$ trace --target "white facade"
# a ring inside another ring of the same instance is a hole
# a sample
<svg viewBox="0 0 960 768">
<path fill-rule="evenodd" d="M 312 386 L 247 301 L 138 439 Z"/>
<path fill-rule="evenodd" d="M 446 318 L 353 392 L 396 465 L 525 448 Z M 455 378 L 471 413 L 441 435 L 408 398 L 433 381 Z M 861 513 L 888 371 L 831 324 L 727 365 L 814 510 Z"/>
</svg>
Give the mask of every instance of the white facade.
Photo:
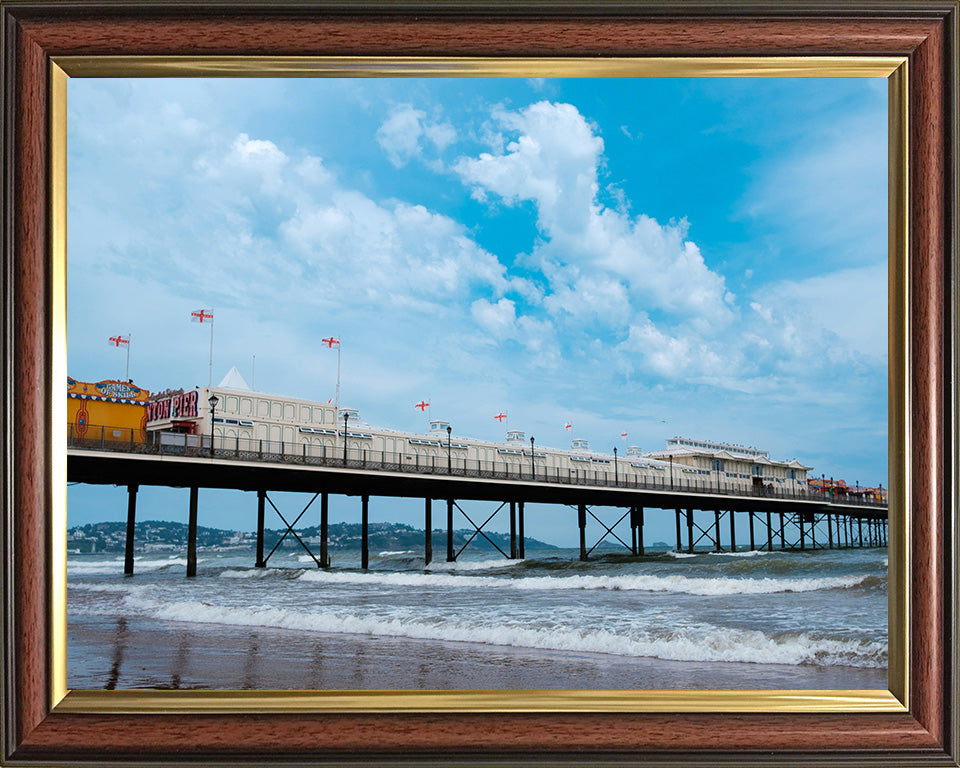
<svg viewBox="0 0 960 768">
<path fill-rule="evenodd" d="M 702 475 L 714 475 L 730 482 L 744 482 L 788 489 L 792 491 L 806 486 L 807 472 L 813 468 L 806 466 L 795 459 L 784 461 L 771 460 L 767 451 L 739 445 L 677 437 L 666 440 L 666 448 L 645 455 L 651 458 L 665 459 L 678 467 L 681 474 L 696 473 Z"/>
<path fill-rule="evenodd" d="M 535 445 L 532 457 L 530 440 L 521 430 L 511 429 L 502 443 L 452 436 L 448 422 L 434 419 L 427 434 L 404 433 L 370 425 L 360 420 L 357 410 L 341 407 L 339 420 L 335 405 L 251 391 L 233 371 L 218 386 L 201 388 L 194 432 L 206 438 L 211 434 L 210 394 L 218 398 L 213 426 L 214 447 L 219 451 L 341 458 L 345 447 L 348 459 L 428 468 L 446 468 L 503 472 L 509 476 L 528 477 L 533 468 L 538 476 L 588 484 L 592 480 L 650 484 L 720 490 L 753 487 L 760 481 L 785 493 L 805 493 L 807 467 L 794 460 L 790 462 L 771 461 L 764 452 L 721 443 L 702 443 L 674 437 L 663 450 L 643 454 L 635 445 L 616 455 L 590 450 L 585 440 L 574 440 L 569 451 Z M 170 429 L 169 420 L 147 423 L 150 431 Z M 343 431 L 343 413 L 349 413 L 346 436 Z"/>
</svg>

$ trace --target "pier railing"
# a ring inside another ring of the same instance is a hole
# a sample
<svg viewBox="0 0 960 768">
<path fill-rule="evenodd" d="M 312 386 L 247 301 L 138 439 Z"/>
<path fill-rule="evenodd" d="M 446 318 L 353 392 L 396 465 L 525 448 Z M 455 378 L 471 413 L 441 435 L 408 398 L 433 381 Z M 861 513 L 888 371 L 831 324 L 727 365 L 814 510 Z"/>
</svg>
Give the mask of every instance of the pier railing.
<svg viewBox="0 0 960 768">
<path fill-rule="evenodd" d="M 796 490 L 770 482 L 757 485 L 727 478 L 724 472 L 712 472 L 705 476 L 701 470 L 677 463 L 670 468 L 652 469 L 659 477 L 645 477 L 633 471 L 632 458 L 602 460 L 604 469 L 546 467 L 539 452 L 533 456 L 526 449 L 513 460 L 493 461 L 458 456 L 464 449 L 440 445 L 440 455 L 373 450 L 354 443 L 337 447 L 305 443 L 217 436 L 212 449 L 210 435 L 195 435 L 96 425 L 74 425 L 68 424 L 68 448 L 158 455 L 203 457 L 221 460 L 257 461 L 286 464 L 437 475 L 450 475 L 469 478 L 542 482 L 569 485 L 586 485 L 640 490 L 709 493 L 840 503 L 879 510 L 886 508 L 886 502 L 862 495 L 825 493 L 805 488 Z"/>
</svg>

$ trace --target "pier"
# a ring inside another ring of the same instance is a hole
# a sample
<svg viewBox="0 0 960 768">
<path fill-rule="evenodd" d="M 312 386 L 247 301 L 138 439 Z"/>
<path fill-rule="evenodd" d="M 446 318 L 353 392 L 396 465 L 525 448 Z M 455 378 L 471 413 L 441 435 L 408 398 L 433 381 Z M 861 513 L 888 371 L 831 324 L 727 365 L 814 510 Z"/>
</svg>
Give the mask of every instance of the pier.
<svg viewBox="0 0 960 768">
<path fill-rule="evenodd" d="M 166 445 L 161 441 L 137 441 L 134 429 L 114 440 L 69 437 L 67 455 L 68 482 L 122 486 L 128 489 L 125 573 L 132 575 L 137 492 L 142 485 L 190 488 L 186 576 L 196 576 L 196 538 L 200 488 L 231 489 L 256 493 L 257 545 L 254 565 L 265 568 L 273 552 L 264 553 L 264 527 L 268 506 L 286 526 L 281 542 L 289 535 L 305 549 L 319 568 L 329 568 L 327 533 L 330 494 L 358 497 L 361 514 L 362 569 L 369 565 L 368 522 L 370 505 L 382 497 L 424 499 L 424 564 L 433 560 L 432 539 L 434 501 L 445 509 L 446 561 L 454 561 L 467 545 L 456 551 L 452 542 L 457 513 L 473 527 L 472 542 L 497 515 L 509 515 L 510 546 L 508 552 L 491 542 L 505 558 L 524 559 L 524 514 L 527 503 L 552 504 L 572 509 L 579 532 L 580 559 L 586 561 L 603 541 L 615 541 L 634 557 L 644 555 L 644 521 L 649 515 L 674 516 L 677 552 L 753 550 L 806 550 L 887 546 L 887 504 L 861 496 L 849 497 L 722 482 L 722 478 L 660 478 L 658 482 L 644 481 L 612 469 L 561 472 L 546 467 L 454 459 L 410 463 L 398 454 L 344 448 L 338 455 L 311 455 L 294 444 L 260 442 L 256 450 L 211 446 L 200 441 L 195 447 Z M 300 538 L 294 528 L 312 508 L 319 516 L 321 541 L 316 555 Z M 293 513 L 277 508 L 269 493 L 285 491 L 312 493 L 306 507 Z M 486 520 L 473 519 L 457 503 L 461 500 L 491 502 Z M 591 544 L 585 536 L 589 519 L 605 530 L 599 540 Z M 748 542 L 737 542 L 737 520 L 747 519 Z M 606 521 L 597 507 L 617 509 L 617 517 Z M 630 535 L 622 537 L 615 529 L 628 520 Z"/>
</svg>

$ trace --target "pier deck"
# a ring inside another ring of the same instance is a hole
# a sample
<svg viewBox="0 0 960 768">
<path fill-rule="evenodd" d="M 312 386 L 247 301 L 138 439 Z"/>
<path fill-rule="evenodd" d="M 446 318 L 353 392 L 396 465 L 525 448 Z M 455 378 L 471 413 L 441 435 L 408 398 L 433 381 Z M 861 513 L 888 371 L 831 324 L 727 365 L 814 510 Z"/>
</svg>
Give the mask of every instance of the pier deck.
<svg viewBox="0 0 960 768">
<path fill-rule="evenodd" d="M 511 539 L 510 558 L 523 557 L 523 516 L 526 503 L 558 504 L 576 507 L 582 560 L 591 554 L 584 539 L 588 514 L 633 554 L 642 554 L 644 508 L 665 510 L 676 514 L 677 549 L 692 552 L 704 538 L 714 551 L 723 551 L 721 517 L 729 524 L 729 546 L 736 548 L 735 512 L 749 514 L 750 549 L 812 549 L 839 546 L 881 546 L 886 543 L 887 505 L 859 498 L 846 498 L 817 493 L 791 494 L 769 488 L 756 488 L 682 479 L 676 483 L 646 483 L 602 470 L 577 478 L 559 473 L 509 470 L 505 467 L 435 464 L 427 466 L 384 460 L 389 457 L 312 457 L 283 452 L 263 455 L 205 448 L 162 453 L 149 447 L 116 445 L 106 446 L 71 445 L 67 451 L 67 482 L 127 486 L 129 490 L 127 558 L 126 573 L 133 571 L 133 530 L 138 486 L 186 487 L 191 489 L 187 575 L 196 573 L 197 488 L 234 489 L 258 493 L 258 545 L 256 566 L 266 565 L 262 543 L 267 492 L 294 491 L 321 495 L 321 528 L 325 531 L 329 493 L 362 498 L 362 526 L 366 534 L 370 496 L 417 498 L 425 499 L 425 562 L 431 562 L 431 500 L 446 500 L 447 560 L 457 559 L 451 544 L 456 500 L 492 501 L 509 506 Z M 620 507 L 628 512 L 608 526 L 589 507 Z M 629 545 L 612 531 L 628 514 L 632 531 Z M 326 538 L 323 534 L 317 566 L 328 565 Z M 694 511 L 710 512 L 713 520 L 705 526 L 695 520 Z M 765 528 L 765 536 L 754 537 L 755 521 Z M 367 565 L 367 536 L 363 535 L 363 568 Z M 286 529 L 299 541 L 292 523 Z M 470 521 L 480 536 L 484 527 Z M 681 532 L 686 527 L 686 547 Z"/>
</svg>

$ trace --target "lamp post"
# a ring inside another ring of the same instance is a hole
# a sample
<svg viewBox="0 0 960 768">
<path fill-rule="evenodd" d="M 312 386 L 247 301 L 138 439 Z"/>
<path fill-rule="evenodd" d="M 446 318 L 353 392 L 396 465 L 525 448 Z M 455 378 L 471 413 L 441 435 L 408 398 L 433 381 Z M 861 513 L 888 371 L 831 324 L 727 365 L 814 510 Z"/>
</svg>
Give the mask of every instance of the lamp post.
<svg viewBox="0 0 960 768">
<path fill-rule="evenodd" d="M 344 412 L 344 431 L 343 454 L 343 458 L 344 466 L 346 466 L 347 460 L 347 451 L 348 443 L 347 439 L 348 431 L 348 426 L 349 412 Z"/>
<path fill-rule="evenodd" d="M 531 479 L 535 479 L 535 439 L 532 435 L 530 439 L 531 449 Z"/>
<path fill-rule="evenodd" d="M 214 429 L 215 409 L 219 402 L 219 398 L 215 394 L 211 394 L 208 399 L 208 403 L 211 409 L 210 447 L 210 456 L 213 457 L 214 445 Z"/>
<path fill-rule="evenodd" d="M 616 446 L 613 449 L 614 458 L 615 462 L 615 485 L 618 485 L 618 461 L 617 456 L 618 450 Z"/>
<path fill-rule="evenodd" d="M 673 471 L 673 455 L 669 455 L 670 467 L 670 484 L 672 489 L 674 484 Z"/>
<path fill-rule="evenodd" d="M 449 425 L 447 425 L 446 429 L 448 437 L 448 445 L 447 443 L 448 451 L 448 475 L 452 473 L 451 458 L 451 439 L 452 427 Z"/>
</svg>

